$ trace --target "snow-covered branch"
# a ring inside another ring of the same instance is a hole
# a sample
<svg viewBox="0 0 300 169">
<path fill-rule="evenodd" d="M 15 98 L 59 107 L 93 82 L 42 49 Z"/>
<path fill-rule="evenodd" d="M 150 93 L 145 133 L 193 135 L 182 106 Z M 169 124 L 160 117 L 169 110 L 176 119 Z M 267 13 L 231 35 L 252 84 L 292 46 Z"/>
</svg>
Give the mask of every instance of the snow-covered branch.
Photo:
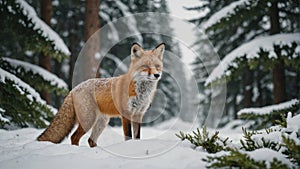
<svg viewBox="0 0 300 169">
<path fill-rule="evenodd" d="M 55 75 L 44 69 L 36 65 L 31 64 L 27 62 L 24 62 L 22 61 L 9 58 L 3 58 L 3 60 L 7 61 L 10 65 L 16 69 L 19 67 L 23 68 L 26 72 L 32 71 L 31 72 L 34 74 L 36 74 L 42 77 L 43 79 L 44 80 L 48 82 L 53 86 L 57 86 L 56 87 L 61 89 L 68 90 L 68 86 L 63 80 L 59 78 Z"/>
<path fill-rule="evenodd" d="M 46 104 L 46 102 L 42 99 L 41 98 L 38 92 L 30 86 L 14 75 L 0 68 L 0 82 L 5 83 L 6 83 L 6 80 L 10 80 L 10 81 L 14 82 L 15 86 L 22 95 L 26 94 L 26 96 L 29 100 L 34 101 L 33 99 L 34 99 L 41 104 Z"/>
<path fill-rule="evenodd" d="M 267 115 L 272 113 L 276 111 L 280 111 L 291 108 L 295 106 L 299 105 L 299 101 L 298 99 L 294 99 L 292 100 L 278 104 L 269 106 L 262 107 L 256 108 L 245 108 L 241 110 L 237 113 L 238 115 L 239 116 L 243 114 L 250 114 L 263 115 Z"/>
<path fill-rule="evenodd" d="M 20 7 L 21 11 L 24 16 L 33 23 L 33 30 L 38 31 L 47 41 L 51 41 L 52 45 L 54 46 L 54 50 L 56 50 L 68 56 L 70 55 L 70 52 L 67 46 L 66 45 L 57 33 L 52 29 L 43 21 L 40 19 L 35 11 L 26 1 L 22 0 L 17 0 L 14 2 L 20 5 Z M 17 12 L 12 10 L 7 10 L 10 11 L 13 15 Z M 10 7 L 9 5 L 8 8 Z"/>
<path fill-rule="evenodd" d="M 258 52 L 262 49 L 269 52 L 269 57 L 272 58 L 276 58 L 277 56 L 274 50 L 274 45 L 278 45 L 280 46 L 287 45 L 291 45 L 295 41 L 298 45 L 296 49 L 295 53 L 299 53 L 300 51 L 300 33 L 290 33 L 288 34 L 278 34 L 270 36 L 262 37 L 257 38 L 249 42 L 242 45 L 235 49 L 224 57 L 224 58 L 220 63 L 212 72 L 207 79 L 205 85 L 208 85 L 214 81 L 220 79 L 226 75 L 230 75 L 231 72 L 228 72 L 228 69 L 230 66 L 237 67 L 237 63 L 236 65 L 234 61 L 240 57 L 245 56 L 249 60 L 259 57 Z M 295 58 L 297 55 L 291 57 Z"/>
<path fill-rule="evenodd" d="M 249 0 L 240 0 L 235 2 L 234 2 L 223 8 L 219 11 L 215 13 L 205 22 L 200 26 L 205 29 L 206 29 L 210 27 L 219 22 L 223 18 L 225 18 L 233 14 L 234 14 L 234 9 L 239 7 L 246 6 L 245 4 L 249 3 Z"/>
</svg>

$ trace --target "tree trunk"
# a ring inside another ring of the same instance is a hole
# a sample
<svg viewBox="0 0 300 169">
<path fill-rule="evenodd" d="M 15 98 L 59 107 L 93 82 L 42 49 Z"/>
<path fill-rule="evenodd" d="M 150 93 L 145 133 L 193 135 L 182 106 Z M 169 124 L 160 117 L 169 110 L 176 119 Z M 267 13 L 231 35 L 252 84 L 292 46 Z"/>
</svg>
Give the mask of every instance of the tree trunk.
<svg viewBox="0 0 300 169">
<path fill-rule="evenodd" d="M 50 22 L 52 14 L 52 4 L 51 0 L 40 0 L 41 6 L 41 17 L 44 22 L 50 26 L 51 24 Z M 45 53 L 41 53 L 39 57 L 39 66 L 40 66 L 49 71 L 51 71 L 51 57 L 48 55 L 43 54 Z M 50 103 L 50 94 L 45 91 L 41 91 L 40 94 L 43 99 L 48 103 Z"/>
<path fill-rule="evenodd" d="M 79 34 L 80 35 L 80 33 L 79 33 L 81 28 L 78 25 L 78 21 L 79 23 L 80 19 L 78 15 L 73 15 L 71 19 L 74 21 L 72 25 L 70 25 L 74 31 L 72 32 L 71 30 L 70 35 L 70 49 L 71 53 L 69 61 L 69 67 L 70 65 L 69 72 L 69 79 L 68 83 L 69 89 L 70 91 L 72 89 L 72 85 L 73 73 L 75 64 L 78 54 L 78 46 L 81 38 L 77 35 Z M 78 6 L 82 4 L 79 3 L 79 0 L 76 0 L 71 2 L 74 6 Z"/>
<path fill-rule="evenodd" d="M 60 61 L 54 60 L 54 68 L 53 73 L 54 73 L 60 78 L 62 78 L 62 70 L 61 72 L 62 63 L 58 62 Z M 62 105 L 61 99 L 62 101 L 62 96 L 56 95 L 55 94 L 54 104 L 52 104 L 56 107 L 60 107 L 60 105 Z"/>
<path fill-rule="evenodd" d="M 253 97 L 252 91 L 252 87 L 253 79 L 252 72 L 251 72 L 249 67 L 247 66 L 245 69 L 243 80 L 243 89 L 244 101 L 243 99 L 244 103 L 244 107 L 248 107 L 252 106 L 252 95 Z"/>
<path fill-rule="evenodd" d="M 298 66 L 296 70 L 297 70 L 296 82 L 300 82 L 300 59 L 298 62 Z M 297 96 L 299 99 L 300 95 L 300 83 L 296 83 L 296 90 L 295 91 L 297 92 Z"/>
<path fill-rule="evenodd" d="M 100 4 L 100 0 L 86 0 L 85 5 L 85 18 L 84 39 L 86 43 L 89 39 L 89 43 L 86 46 L 87 49 L 85 54 L 87 58 L 86 59 L 85 70 L 86 74 L 84 75 L 86 79 L 97 76 L 98 77 L 100 77 L 100 74 L 98 70 L 100 70 L 100 65 L 95 66 L 95 61 L 98 59 L 95 59 L 97 51 L 98 52 L 100 52 L 100 35 L 98 32 L 97 35 L 92 36 L 100 27 L 100 21 L 99 12 Z"/>
<path fill-rule="evenodd" d="M 99 14 L 100 0 L 86 0 L 85 5 L 85 24 L 84 37 L 85 43 L 100 27 L 100 19 Z"/>
<path fill-rule="evenodd" d="M 274 101 L 273 99 L 274 104 L 276 104 L 285 101 L 286 97 L 286 91 L 285 76 L 285 72 L 284 63 L 283 59 L 278 56 L 278 60 L 273 69 L 273 73 L 274 93 Z M 273 1 L 271 6 L 270 13 L 271 26 L 270 33 L 271 35 L 275 34 L 280 33 L 279 13 L 278 5 L 278 1 Z"/>
<path fill-rule="evenodd" d="M 273 72 L 274 90 L 274 103 L 277 104 L 282 102 L 285 101 L 286 97 L 286 92 L 285 75 L 285 71 L 284 64 L 282 59 L 279 59 L 277 63 L 274 65 Z"/>
<path fill-rule="evenodd" d="M 235 91 L 233 97 L 233 117 L 234 119 L 238 119 L 238 115 L 237 114 L 238 110 L 238 106 L 237 102 L 238 92 Z"/>
<path fill-rule="evenodd" d="M 258 97 L 256 101 L 256 106 L 260 107 L 264 105 L 263 97 L 262 82 L 261 84 L 262 78 L 261 71 L 263 70 L 259 69 L 257 72 L 256 76 L 256 80 L 257 86 Z"/>
</svg>

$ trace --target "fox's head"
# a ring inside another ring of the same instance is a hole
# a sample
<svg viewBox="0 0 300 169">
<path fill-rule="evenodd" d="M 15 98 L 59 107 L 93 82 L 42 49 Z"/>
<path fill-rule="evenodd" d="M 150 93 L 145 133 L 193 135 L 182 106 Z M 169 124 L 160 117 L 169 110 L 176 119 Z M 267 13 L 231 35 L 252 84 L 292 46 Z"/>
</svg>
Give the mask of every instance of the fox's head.
<svg viewBox="0 0 300 169">
<path fill-rule="evenodd" d="M 157 47 L 152 50 L 143 50 L 141 46 L 139 44 L 135 43 L 134 43 L 131 48 L 131 62 L 130 69 L 134 79 L 135 80 L 156 81 L 160 79 L 162 74 L 163 63 L 162 61 L 165 48 L 165 44 L 163 43 L 159 44 Z"/>
</svg>

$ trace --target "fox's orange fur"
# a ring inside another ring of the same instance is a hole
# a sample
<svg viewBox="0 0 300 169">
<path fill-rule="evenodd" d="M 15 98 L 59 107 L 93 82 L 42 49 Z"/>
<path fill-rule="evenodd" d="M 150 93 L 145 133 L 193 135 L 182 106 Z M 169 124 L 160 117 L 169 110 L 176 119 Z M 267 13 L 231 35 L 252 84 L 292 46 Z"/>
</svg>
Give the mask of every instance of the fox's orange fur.
<svg viewBox="0 0 300 169">
<path fill-rule="evenodd" d="M 162 61 L 165 45 L 163 44 L 158 45 L 155 49 L 144 51 L 138 44 L 134 44 L 131 49 L 131 63 L 127 73 L 117 77 L 97 79 L 90 79 L 78 85 L 69 93 L 54 119 L 49 126 L 38 138 L 39 141 L 50 141 L 54 143 L 59 143 L 69 134 L 76 122 L 78 123 L 78 128 L 71 137 L 71 144 L 78 145 L 80 139 L 86 132 L 92 128 L 92 133 L 88 141 L 90 146 L 92 147 L 96 146 L 97 139 L 109 121 L 110 117 L 118 116 L 122 116 L 122 121 L 125 140 L 132 138 L 132 133 L 134 138 L 140 138 L 140 126 L 143 116 L 150 104 L 154 96 L 158 81 L 161 77 L 163 64 Z M 131 124 L 133 128 L 133 134 L 131 130 Z"/>
</svg>

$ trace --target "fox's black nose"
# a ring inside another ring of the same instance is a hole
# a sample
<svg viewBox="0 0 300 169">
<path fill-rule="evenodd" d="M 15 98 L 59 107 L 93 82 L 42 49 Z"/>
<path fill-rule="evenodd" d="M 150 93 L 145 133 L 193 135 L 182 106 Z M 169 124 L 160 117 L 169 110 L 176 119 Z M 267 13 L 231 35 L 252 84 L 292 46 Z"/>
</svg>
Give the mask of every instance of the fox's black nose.
<svg viewBox="0 0 300 169">
<path fill-rule="evenodd" d="M 160 74 L 154 74 L 155 79 L 156 78 L 159 78 Z"/>
</svg>

